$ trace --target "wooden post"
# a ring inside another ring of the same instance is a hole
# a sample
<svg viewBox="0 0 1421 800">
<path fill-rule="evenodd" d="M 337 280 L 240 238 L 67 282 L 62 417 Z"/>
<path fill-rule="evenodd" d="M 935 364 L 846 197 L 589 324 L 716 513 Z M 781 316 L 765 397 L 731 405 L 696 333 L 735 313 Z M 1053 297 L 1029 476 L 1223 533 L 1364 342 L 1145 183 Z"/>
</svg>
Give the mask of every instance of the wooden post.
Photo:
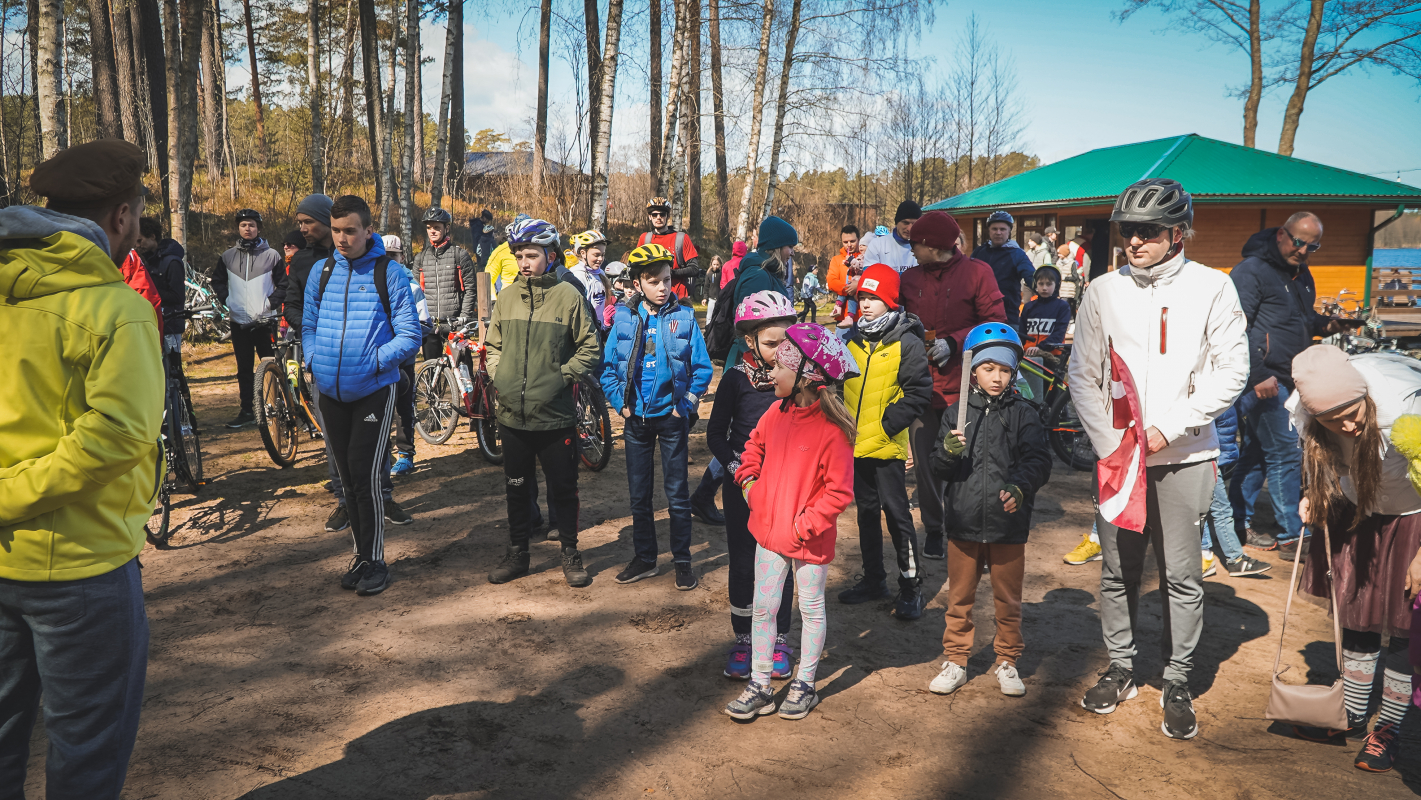
<svg viewBox="0 0 1421 800">
<path fill-rule="evenodd" d="M 488 272 L 481 271 L 476 274 L 477 307 L 479 332 L 479 340 L 481 344 L 485 342 L 487 321 L 490 315 L 491 297 L 491 286 Z"/>
</svg>

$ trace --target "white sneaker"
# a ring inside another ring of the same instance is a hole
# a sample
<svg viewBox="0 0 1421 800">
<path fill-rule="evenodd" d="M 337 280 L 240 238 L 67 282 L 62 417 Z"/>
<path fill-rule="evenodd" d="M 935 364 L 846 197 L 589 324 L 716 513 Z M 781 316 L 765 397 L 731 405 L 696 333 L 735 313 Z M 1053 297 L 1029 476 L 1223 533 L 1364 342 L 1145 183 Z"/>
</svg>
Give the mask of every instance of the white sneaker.
<svg viewBox="0 0 1421 800">
<path fill-rule="evenodd" d="M 938 694 L 950 694 L 967 683 L 968 677 L 964 668 L 946 660 L 941 671 L 930 683 L 929 688 L 931 692 Z"/>
<path fill-rule="evenodd" d="M 1015 697 L 1024 696 L 1026 692 L 1026 688 L 1015 667 L 1010 663 L 1003 661 L 995 668 L 994 673 L 998 679 L 1001 690 L 1004 695 Z"/>
</svg>

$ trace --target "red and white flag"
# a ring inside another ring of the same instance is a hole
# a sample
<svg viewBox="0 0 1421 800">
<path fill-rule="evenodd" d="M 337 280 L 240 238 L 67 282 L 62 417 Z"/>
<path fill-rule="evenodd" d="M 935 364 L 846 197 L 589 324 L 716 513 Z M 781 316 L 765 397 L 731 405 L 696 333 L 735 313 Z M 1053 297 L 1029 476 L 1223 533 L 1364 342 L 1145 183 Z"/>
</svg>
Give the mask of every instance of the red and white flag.
<svg viewBox="0 0 1421 800">
<path fill-rule="evenodd" d="M 1097 462 L 1099 489 L 1099 512 L 1105 520 L 1120 528 L 1133 531 L 1143 531 L 1147 512 L 1146 456 L 1147 444 L 1137 390 L 1128 367 L 1114 350 L 1113 343 L 1109 347 L 1111 366 L 1111 398 L 1114 428 L 1125 432 L 1115 452 Z"/>
</svg>

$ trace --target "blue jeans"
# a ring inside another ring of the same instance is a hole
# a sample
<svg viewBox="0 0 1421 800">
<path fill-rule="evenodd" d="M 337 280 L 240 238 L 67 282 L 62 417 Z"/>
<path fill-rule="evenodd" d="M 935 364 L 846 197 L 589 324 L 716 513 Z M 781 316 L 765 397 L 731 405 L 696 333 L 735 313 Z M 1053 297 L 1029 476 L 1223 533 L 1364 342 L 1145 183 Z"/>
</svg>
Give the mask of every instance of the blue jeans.
<svg viewBox="0 0 1421 800">
<path fill-rule="evenodd" d="M 1301 488 L 1301 451 L 1298 434 L 1291 426 L 1289 414 L 1284 405 L 1290 392 L 1280 384 L 1277 396 L 1260 400 L 1252 390 L 1246 390 L 1237 402 L 1240 428 L 1244 432 L 1240 458 L 1235 466 L 1231 494 L 1242 499 L 1247 513 L 1259 490 L 1251 484 L 1250 473 L 1258 473 L 1260 465 L 1266 477 L 1276 519 L 1284 532 L 1276 538 L 1280 542 L 1292 541 L 1300 536 L 1302 525 L 1298 512 Z M 1251 523 L 1251 516 L 1245 513 L 1245 524 Z"/>
<path fill-rule="evenodd" d="M 689 427 L 685 418 L 668 414 L 647 419 L 634 415 L 626 419 L 624 438 L 631 510 L 633 519 L 633 539 L 636 558 L 654 564 L 659 556 L 652 500 L 655 468 L 655 452 L 659 444 L 663 471 L 663 488 L 668 501 L 670 522 L 670 548 L 674 561 L 689 563 L 692 528 L 688 481 L 688 447 Z"/>
<path fill-rule="evenodd" d="M 23 799 L 30 740 L 42 702 L 49 748 L 46 760 L 47 798 L 116 799 L 120 796 L 137 733 L 145 683 L 149 638 L 139 567 L 136 558 L 115 570 L 91 578 L 59 582 L 34 582 L 0 579 L 0 799 Z"/>
<path fill-rule="evenodd" d="M 1244 555 L 1234 525 L 1232 509 L 1221 475 L 1215 482 L 1210 513 L 1203 526 L 1202 545 L 1203 550 L 1212 550 L 1213 537 L 1217 536 L 1226 561 L 1232 561 Z"/>
</svg>

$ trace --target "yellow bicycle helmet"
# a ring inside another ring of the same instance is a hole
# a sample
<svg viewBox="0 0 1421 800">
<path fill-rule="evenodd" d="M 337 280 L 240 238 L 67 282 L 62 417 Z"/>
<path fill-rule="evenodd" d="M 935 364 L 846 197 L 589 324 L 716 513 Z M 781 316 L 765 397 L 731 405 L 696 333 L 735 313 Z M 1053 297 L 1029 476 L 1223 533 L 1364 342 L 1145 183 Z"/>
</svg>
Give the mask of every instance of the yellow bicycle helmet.
<svg viewBox="0 0 1421 800">
<path fill-rule="evenodd" d="M 636 248 L 627 255 L 625 261 L 631 273 L 635 275 L 659 264 L 674 264 L 674 255 L 662 245 L 651 243 Z"/>
<path fill-rule="evenodd" d="M 585 231 L 573 237 L 572 242 L 573 249 L 579 252 L 590 247 L 606 245 L 607 241 L 606 237 L 599 231 L 594 229 Z"/>
</svg>

